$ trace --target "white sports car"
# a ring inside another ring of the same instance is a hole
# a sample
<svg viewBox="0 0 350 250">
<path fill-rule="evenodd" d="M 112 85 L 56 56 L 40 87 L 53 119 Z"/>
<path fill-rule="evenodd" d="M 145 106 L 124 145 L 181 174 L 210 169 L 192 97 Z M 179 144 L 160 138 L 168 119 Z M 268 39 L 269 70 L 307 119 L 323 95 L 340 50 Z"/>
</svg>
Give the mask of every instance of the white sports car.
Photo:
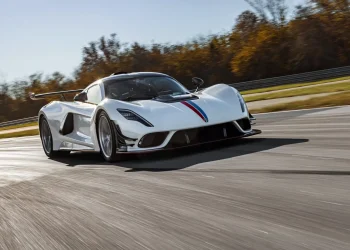
<svg viewBox="0 0 350 250">
<path fill-rule="evenodd" d="M 262 132 L 251 128 L 253 118 L 249 112 L 243 98 L 235 88 L 225 84 L 219 84 L 197 91 L 204 81 L 196 77 L 191 79 L 197 88 L 194 92 L 189 91 L 175 79 L 165 74 L 148 72 L 130 73 L 120 72 L 94 82 L 84 89 L 40 94 L 31 93 L 31 99 L 38 99 L 53 95 L 61 95 L 64 99 L 64 94 L 68 93 L 79 92 L 72 102 L 65 101 L 54 101 L 46 105 L 38 113 L 40 135 L 44 151 L 48 157 L 55 157 L 67 154 L 71 151 L 83 151 L 90 150 L 100 152 L 106 161 L 112 162 L 118 159 L 120 155 L 127 153 L 136 153 L 172 149 L 217 141 L 252 136 Z"/>
</svg>

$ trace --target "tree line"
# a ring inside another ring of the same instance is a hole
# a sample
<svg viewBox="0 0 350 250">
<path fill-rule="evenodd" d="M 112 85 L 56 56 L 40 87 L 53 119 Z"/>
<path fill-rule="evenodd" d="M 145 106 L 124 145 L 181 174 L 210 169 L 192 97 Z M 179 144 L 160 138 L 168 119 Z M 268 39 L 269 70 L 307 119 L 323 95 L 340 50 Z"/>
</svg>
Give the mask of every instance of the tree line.
<svg viewBox="0 0 350 250">
<path fill-rule="evenodd" d="M 98 79 L 119 71 L 133 72 L 138 71 L 153 71 L 166 73 L 176 78 L 188 88 L 192 90 L 191 77 L 196 76 L 203 78 L 208 86 L 218 83 L 230 83 L 311 71 L 350 65 L 350 0 L 309 0 L 289 11 L 284 0 L 246 0 L 251 6 L 253 11 L 247 10 L 240 14 L 235 21 L 231 30 L 223 34 L 212 35 L 207 37 L 197 37 L 184 43 L 170 44 L 162 44 L 154 43 L 150 45 L 146 45 L 135 42 L 128 44 L 122 43 L 115 33 L 107 37 L 103 36 L 97 40 L 91 42 L 82 49 L 82 61 L 70 79 L 59 72 L 46 76 L 36 73 L 23 80 L 11 82 L 0 82 L 0 122 L 37 115 L 38 110 L 50 100 L 34 101 L 29 99 L 29 92 L 46 92 L 80 88 L 84 88 L 89 84 Z"/>
</svg>

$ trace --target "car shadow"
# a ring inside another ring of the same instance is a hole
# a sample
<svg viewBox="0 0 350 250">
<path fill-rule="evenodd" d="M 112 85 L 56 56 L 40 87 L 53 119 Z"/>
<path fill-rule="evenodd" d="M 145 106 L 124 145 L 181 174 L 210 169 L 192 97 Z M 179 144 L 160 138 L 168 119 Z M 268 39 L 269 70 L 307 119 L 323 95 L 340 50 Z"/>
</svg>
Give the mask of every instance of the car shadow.
<svg viewBox="0 0 350 250">
<path fill-rule="evenodd" d="M 274 138 L 244 138 L 237 140 L 210 144 L 183 149 L 168 151 L 162 151 L 146 154 L 124 155 L 122 160 L 114 164 L 105 162 L 98 153 L 84 153 L 80 152 L 72 153 L 67 157 L 54 160 L 72 167 L 86 165 L 106 165 L 127 168 L 126 172 L 152 171 L 150 172 L 171 171 L 187 168 L 202 163 L 216 161 L 260 152 L 288 145 L 308 142 L 308 139 Z"/>
</svg>

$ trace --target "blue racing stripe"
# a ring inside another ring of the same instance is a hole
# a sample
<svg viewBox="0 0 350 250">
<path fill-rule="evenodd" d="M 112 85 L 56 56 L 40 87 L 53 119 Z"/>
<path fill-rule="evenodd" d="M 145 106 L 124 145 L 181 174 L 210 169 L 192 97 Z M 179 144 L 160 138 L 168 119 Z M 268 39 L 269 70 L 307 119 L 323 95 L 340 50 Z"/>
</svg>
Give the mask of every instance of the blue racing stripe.
<svg viewBox="0 0 350 250">
<path fill-rule="evenodd" d="M 198 105 L 193 102 L 189 100 L 187 102 L 191 104 L 193 106 L 205 117 L 206 121 L 207 122 L 208 122 L 208 118 L 206 114 Z"/>
</svg>

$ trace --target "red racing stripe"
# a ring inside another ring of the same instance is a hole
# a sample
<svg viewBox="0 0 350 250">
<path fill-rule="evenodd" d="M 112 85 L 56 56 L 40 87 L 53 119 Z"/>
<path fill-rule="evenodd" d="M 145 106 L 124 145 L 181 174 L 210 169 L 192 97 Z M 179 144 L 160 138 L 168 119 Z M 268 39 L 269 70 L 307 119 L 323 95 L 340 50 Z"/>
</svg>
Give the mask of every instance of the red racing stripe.
<svg viewBox="0 0 350 250">
<path fill-rule="evenodd" d="M 206 120 L 204 116 L 194 107 L 188 103 L 184 101 L 185 102 L 180 102 L 189 108 L 199 116 L 206 122 Z"/>
</svg>

